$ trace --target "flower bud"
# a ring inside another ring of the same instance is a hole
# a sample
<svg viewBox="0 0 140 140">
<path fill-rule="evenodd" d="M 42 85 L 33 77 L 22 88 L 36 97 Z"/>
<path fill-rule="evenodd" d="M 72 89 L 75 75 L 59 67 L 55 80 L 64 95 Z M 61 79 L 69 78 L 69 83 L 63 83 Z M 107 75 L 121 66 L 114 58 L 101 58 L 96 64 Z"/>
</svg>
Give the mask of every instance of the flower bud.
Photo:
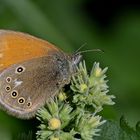
<svg viewBox="0 0 140 140">
<path fill-rule="evenodd" d="M 62 101 L 66 100 L 67 96 L 66 96 L 65 92 L 60 92 L 58 96 L 59 100 Z"/>
<path fill-rule="evenodd" d="M 83 92 L 87 89 L 87 85 L 85 84 L 81 84 L 80 86 L 81 92 Z"/>
<path fill-rule="evenodd" d="M 61 140 L 57 137 L 53 137 L 49 140 Z"/>
<path fill-rule="evenodd" d="M 53 118 L 49 120 L 49 128 L 52 130 L 59 129 L 61 126 L 61 121 L 60 120 L 56 118 Z"/>
<path fill-rule="evenodd" d="M 97 68 L 95 72 L 95 76 L 97 77 L 101 76 L 102 69 L 101 68 Z"/>
</svg>

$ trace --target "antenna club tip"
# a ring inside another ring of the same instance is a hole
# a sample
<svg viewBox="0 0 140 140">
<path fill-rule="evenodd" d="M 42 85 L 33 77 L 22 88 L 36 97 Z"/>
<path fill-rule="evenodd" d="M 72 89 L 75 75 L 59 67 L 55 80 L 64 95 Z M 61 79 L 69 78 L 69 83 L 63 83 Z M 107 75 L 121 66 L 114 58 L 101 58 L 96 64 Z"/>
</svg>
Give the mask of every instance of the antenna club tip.
<svg viewBox="0 0 140 140">
<path fill-rule="evenodd" d="M 100 52 L 105 53 L 105 51 L 100 49 L 99 50 Z"/>
</svg>

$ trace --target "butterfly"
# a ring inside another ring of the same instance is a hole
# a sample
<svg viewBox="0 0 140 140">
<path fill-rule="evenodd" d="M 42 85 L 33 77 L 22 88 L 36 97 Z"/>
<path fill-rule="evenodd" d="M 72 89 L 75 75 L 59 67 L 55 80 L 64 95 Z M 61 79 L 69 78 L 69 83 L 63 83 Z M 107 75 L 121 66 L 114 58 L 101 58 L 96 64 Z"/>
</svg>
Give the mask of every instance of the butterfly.
<svg viewBox="0 0 140 140">
<path fill-rule="evenodd" d="M 76 65 L 80 62 L 81 56 L 79 53 L 75 54 L 68 54 L 64 52 L 52 44 L 47 41 L 38 38 L 25 33 L 18 32 L 6 30 L 0 30 L 0 107 L 8 113 L 18 118 L 24 119 L 28 119 L 34 117 L 38 109 L 44 105 L 50 98 L 58 94 L 61 88 L 70 83 L 70 79 L 75 72 Z"/>
</svg>

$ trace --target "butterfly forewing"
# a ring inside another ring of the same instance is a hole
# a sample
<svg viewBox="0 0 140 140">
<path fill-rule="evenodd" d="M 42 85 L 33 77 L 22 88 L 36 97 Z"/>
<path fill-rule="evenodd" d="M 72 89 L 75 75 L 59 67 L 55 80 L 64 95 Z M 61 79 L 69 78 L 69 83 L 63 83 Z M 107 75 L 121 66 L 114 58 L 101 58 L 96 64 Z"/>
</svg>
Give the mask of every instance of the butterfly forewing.
<svg viewBox="0 0 140 140">
<path fill-rule="evenodd" d="M 56 51 L 58 51 L 58 49 L 53 45 L 48 42 L 37 38 L 27 34 L 18 32 L 2 30 L 0 30 L 0 70 L 4 69 L 13 64 L 16 64 L 20 62 L 44 56 L 49 55 L 49 52 Z"/>
</svg>

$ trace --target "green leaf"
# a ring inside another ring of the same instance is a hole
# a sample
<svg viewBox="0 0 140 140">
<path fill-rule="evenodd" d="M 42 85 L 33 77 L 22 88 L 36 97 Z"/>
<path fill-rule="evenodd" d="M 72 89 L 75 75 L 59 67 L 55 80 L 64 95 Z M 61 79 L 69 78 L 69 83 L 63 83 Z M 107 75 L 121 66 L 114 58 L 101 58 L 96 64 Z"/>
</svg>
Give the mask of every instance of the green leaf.
<svg viewBox="0 0 140 140">
<path fill-rule="evenodd" d="M 124 135 L 122 130 L 116 122 L 112 121 L 108 121 L 108 122 L 104 124 L 101 128 L 100 136 L 95 138 L 95 140 L 124 140 Z"/>
<path fill-rule="evenodd" d="M 100 128 L 101 130 L 100 136 L 95 138 L 94 140 L 140 140 L 140 127 L 137 125 L 140 123 L 137 123 L 136 130 L 133 129 L 135 128 L 131 128 L 128 124 L 124 118 L 125 117 L 121 117 L 120 122 L 120 126 L 118 122 L 113 121 L 109 121 L 106 123 Z"/>
<path fill-rule="evenodd" d="M 130 140 L 138 140 L 138 136 L 140 140 L 140 135 L 139 137 L 136 130 L 133 129 L 135 128 L 130 127 L 128 123 L 125 119 L 123 115 L 120 120 L 120 125 L 123 130 L 128 136 Z"/>
<path fill-rule="evenodd" d="M 139 137 L 140 137 L 140 120 L 136 125 L 136 131 Z"/>
</svg>

